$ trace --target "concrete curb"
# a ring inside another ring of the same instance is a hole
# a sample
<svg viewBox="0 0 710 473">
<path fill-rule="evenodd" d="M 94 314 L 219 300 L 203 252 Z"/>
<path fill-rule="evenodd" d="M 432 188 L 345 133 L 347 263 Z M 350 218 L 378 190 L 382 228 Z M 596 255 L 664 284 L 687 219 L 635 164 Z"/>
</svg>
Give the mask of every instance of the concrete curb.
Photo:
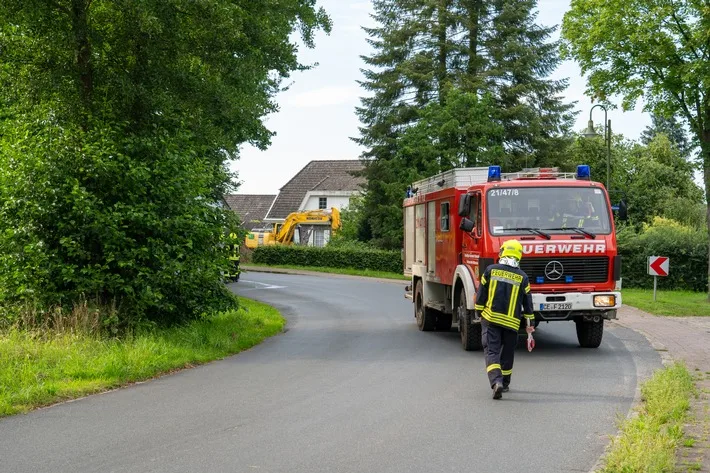
<svg viewBox="0 0 710 473">
<path fill-rule="evenodd" d="M 267 273 L 274 274 L 303 275 L 321 277 L 353 279 L 394 284 L 405 286 L 411 282 L 407 280 L 400 280 L 365 276 L 351 275 L 305 270 L 300 270 L 257 266 L 241 265 L 241 270 L 244 272 Z"/>
</svg>

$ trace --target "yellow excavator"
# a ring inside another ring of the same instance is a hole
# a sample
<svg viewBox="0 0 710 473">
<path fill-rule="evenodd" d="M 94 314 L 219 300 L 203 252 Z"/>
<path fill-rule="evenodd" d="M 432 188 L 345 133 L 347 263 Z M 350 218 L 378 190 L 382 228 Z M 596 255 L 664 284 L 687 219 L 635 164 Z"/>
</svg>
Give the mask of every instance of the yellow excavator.
<svg viewBox="0 0 710 473">
<path fill-rule="evenodd" d="M 274 224 L 272 230 L 265 232 L 253 231 L 248 234 L 245 240 L 245 244 L 247 248 L 253 249 L 259 246 L 273 245 L 280 244 L 289 245 L 294 243 L 294 236 L 297 229 L 302 225 L 315 226 L 323 226 L 328 225 L 332 234 L 338 231 L 341 227 L 340 211 L 334 207 L 330 211 L 320 210 L 297 212 L 290 213 L 282 224 Z"/>
</svg>

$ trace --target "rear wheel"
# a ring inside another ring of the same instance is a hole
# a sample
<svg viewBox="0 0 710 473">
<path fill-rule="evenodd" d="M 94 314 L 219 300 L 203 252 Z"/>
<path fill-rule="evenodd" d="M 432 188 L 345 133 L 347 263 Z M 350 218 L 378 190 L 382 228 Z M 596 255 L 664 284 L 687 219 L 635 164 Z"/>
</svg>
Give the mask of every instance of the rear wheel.
<svg viewBox="0 0 710 473">
<path fill-rule="evenodd" d="M 436 323 L 436 312 L 429 308 L 425 307 L 423 295 L 423 285 L 421 280 L 419 280 L 416 285 L 415 292 L 415 316 L 419 330 L 422 331 L 431 331 L 435 329 Z"/>
<path fill-rule="evenodd" d="M 581 321 L 576 321 L 576 330 L 579 343 L 581 347 L 588 348 L 596 348 L 600 346 L 603 336 L 603 319 L 599 322 L 587 322 L 579 320 Z"/>
<path fill-rule="evenodd" d="M 480 323 L 472 323 L 472 312 L 467 309 L 466 304 L 465 292 L 461 290 L 458 297 L 457 310 L 457 315 L 459 323 L 459 332 L 460 332 L 462 348 L 467 351 L 480 351 L 482 348 L 482 327 Z"/>
</svg>

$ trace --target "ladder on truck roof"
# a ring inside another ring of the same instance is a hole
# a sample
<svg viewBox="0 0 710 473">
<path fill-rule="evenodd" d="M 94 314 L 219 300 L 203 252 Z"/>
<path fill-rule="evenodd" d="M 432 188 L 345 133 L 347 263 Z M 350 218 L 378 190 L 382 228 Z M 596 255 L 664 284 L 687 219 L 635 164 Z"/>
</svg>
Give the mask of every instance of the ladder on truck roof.
<svg viewBox="0 0 710 473">
<path fill-rule="evenodd" d="M 475 168 L 455 168 L 425 179 L 414 182 L 412 186 L 412 193 L 417 193 L 421 195 L 452 187 L 459 188 L 467 188 L 472 185 L 487 182 L 488 178 L 488 167 L 477 167 Z"/>
<path fill-rule="evenodd" d="M 477 167 L 475 168 L 456 168 L 413 183 L 411 190 L 413 194 L 425 194 L 451 187 L 460 188 L 467 188 L 475 184 L 485 183 L 489 181 L 489 167 Z M 534 179 L 568 179 L 573 180 L 577 178 L 576 173 L 559 172 L 559 168 L 525 168 L 518 172 L 506 173 L 500 174 L 500 180 L 503 181 Z"/>
</svg>

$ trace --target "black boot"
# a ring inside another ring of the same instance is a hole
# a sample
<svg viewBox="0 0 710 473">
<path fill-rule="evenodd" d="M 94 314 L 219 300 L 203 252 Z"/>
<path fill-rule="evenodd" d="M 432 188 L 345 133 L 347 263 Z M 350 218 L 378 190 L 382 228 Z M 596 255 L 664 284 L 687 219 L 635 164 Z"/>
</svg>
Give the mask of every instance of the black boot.
<svg viewBox="0 0 710 473">
<path fill-rule="evenodd" d="M 509 392 L 509 387 L 508 385 L 504 385 L 502 391 L 502 392 L 506 393 Z"/>
<path fill-rule="evenodd" d="M 501 399 L 502 397 L 502 393 L 504 389 L 503 385 L 500 383 L 496 383 L 493 388 L 493 399 Z"/>
</svg>

